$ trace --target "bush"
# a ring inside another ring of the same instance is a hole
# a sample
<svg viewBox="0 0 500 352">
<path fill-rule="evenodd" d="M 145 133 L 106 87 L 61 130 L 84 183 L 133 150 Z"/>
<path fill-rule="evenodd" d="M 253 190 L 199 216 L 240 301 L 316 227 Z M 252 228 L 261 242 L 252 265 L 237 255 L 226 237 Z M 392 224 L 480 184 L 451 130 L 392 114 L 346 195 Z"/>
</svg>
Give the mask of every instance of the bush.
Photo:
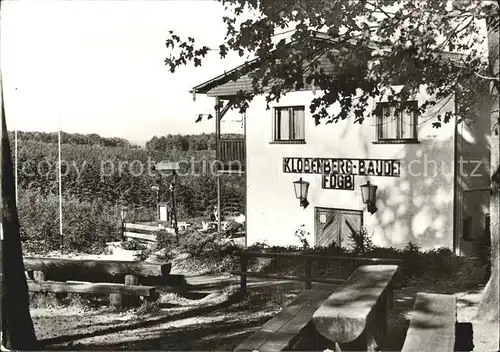
<svg viewBox="0 0 500 352">
<path fill-rule="evenodd" d="M 157 250 L 162 250 L 164 249 L 170 251 L 174 249 L 177 245 L 177 241 L 175 235 L 163 229 L 156 233 L 157 237 L 157 241 L 156 246 Z"/>
<path fill-rule="evenodd" d="M 179 237 L 178 248 L 183 252 L 188 253 L 196 257 L 207 257 L 216 255 L 220 257 L 232 252 L 234 250 L 234 246 L 228 241 L 223 233 L 216 232 L 207 234 L 208 233 L 203 233 L 193 230 L 188 230 Z"/>
<path fill-rule="evenodd" d="M 119 214 L 115 206 L 110 206 L 97 202 L 88 202 L 80 201 L 71 196 L 64 196 L 63 201 L 63 243 L 65 251 L 85 253 L 102 253 L 106 246 L 107 241 L 120 240 L 120 223 Z M 60 240 L 59 227 L 59 198 L 55 195 L 42 196 L 35 191 L 25 191 L 20 193 L 18 206 L 21 231 L 25 240 L 23 244 L 24 250 L 30 253 L 41 254 L 59 249 Z"/>
<path fill-rule="evenodd" d="M 122 243 L 122 248 L 126 250 L 131 250 L 135 251 L 148 249 L 146 248 L 148 247 L 144 244 L 135 239 L 131 239 Z"/>
<path fill-rule="evenodd" d="M 58 198 L 54 196 L 50 197 L 44 197 L 36 192 L 29 192 L 25 191 L 19 193 L 18 209 L 19 221 L 21 226 L 20 230 L 25 240 L 23 244 L 24 249 L 28 251 L 42 254 L 59 248 L 59 229 Z"/>
<path fill-rule="evenodd" d="M 440 280 L 446 278 L 452 277 L 467 269 L 467 259 L 456 255 L 450 250 L 446 248 L 442 248 L 434 250 L 423 251 L 415 244 L 410 242 L 402 249 L 391 248 L 372 246 L 366 246 L 362 257 L 389 259 L 401 259 L 403 262 L 401 269 L 403 278 L 406 282 L 409 279 L 417 277 L 425 277 L 431 280 Z M 345 248 L 341 248 L 333 244 L 327 247 L 317 247 L 311 248 L 306 251 L 297 246 L 279 247 L 275 246 L 271 247 L 261 244 L 255 244 L 254 247 L 249 247 L 249 251 L 274 252 L 289 253 L 294 252 L 330 256 L 343 256 L 347 257 L 352 256 L 355 251 L 349 251 Z M 359 265 L 355 262 L 346 260 L 339 264 L 336 262 L 330 264 L 325 262 L 324 268 L 326 275 L 333 275 L 333 277 L 340 275 L 349 275 Z M 303 259 L 290 258 L 281 260 L 279 269 L 281 273 L 295 275 L 295 274 L 302 275 L 304 262 Z M 259 269 L 265 271 L 272 271 L 277 269 L 269 265 Z M 468 268 L 476 273 L 477 270 Z"/>
<path fill-rule="evenodd" d="M 303 250 L 307 250 L 311 247 L 307 238 L 310 234 L 310 233 L 305 230 L 304 227 L 306 225 L 301 225 L 295 232 L 295 236 L 298 237 L 301 243 Z"/>
<path fill-rule="evenodd" d="M 372 235 L 369 234 L 366 228 L 362 227 L 359 231 L 349 231 L 349 238 L 354 246 L 354 253 L 364 254 L 369 251 L 373 248 Z"/>
</svg>

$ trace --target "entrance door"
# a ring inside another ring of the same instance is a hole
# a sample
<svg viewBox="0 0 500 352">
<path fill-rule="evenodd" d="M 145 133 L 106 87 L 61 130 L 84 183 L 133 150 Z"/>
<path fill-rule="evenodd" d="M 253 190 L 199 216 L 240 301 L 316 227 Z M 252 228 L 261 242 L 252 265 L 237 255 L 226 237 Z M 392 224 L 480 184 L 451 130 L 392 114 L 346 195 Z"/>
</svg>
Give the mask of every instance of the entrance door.
<svg viewBox="0 0 500 352">
<path fill-rule="evenodd" d="M 335 242 L 337 246 L 340 246 L 346 248 L 352 248 L 353 246 L 350 236 L 351 231 L 359 231 L 362 226 L 362 220 L 363 212 L 355 210 L 336 209 L 330 208 L 315 208 L 315 246 L 328 246 Z"/>
</svg>

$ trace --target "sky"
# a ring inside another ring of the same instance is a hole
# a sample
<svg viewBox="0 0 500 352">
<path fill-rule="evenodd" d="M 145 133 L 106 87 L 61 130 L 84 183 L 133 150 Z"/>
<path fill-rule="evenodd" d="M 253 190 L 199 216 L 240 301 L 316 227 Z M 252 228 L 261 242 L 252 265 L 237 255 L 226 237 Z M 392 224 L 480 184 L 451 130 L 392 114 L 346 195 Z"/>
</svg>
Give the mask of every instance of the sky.
<svg viewBox="0 0 500 352">
<path fill-rule="evenodd" d="M 216 48 L 225 36 L 222 5 L 211 0 L 113 1 L 10 0 L 2 3 L 1 20 L 0 54 L 7 124 L 9 130 L 56 132 L 59 125 L 62 131 L 73 133 L 96 133 L 108 137 L 114 136 L 128 139 L 136 143 L 143 143 L 153 137 L 173 133 L 191 134 L 215 132 L 214 119 L 195 124 L 196 115 L 213 113 L 214 99 L 198 94 L 195 102 L 189 90 L 194 86 L 212 78 L 242 63 L 243 59 L 234 54 L 221 61 L 217 51 L 211 51 L 201 67 L 186 66 L 172 74 L 163 62 L 169 54 L 164 42 L 171 28 L 182 37 L 193 36 L 200 45 Z M 232 113 L 222 127 L 223 132 L 241 132 L 241 123 L 237 121 L 239 115 Z"/>
</svg>

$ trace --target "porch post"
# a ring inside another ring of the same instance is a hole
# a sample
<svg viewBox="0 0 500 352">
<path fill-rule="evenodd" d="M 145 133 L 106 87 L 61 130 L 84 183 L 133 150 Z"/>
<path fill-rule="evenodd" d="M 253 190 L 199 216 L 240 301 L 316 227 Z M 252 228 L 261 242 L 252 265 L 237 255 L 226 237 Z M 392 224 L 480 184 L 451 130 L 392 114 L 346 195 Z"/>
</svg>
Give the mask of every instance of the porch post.
<svg viewBox="0 0 500 352">
<path fill-rule="evenodd" d="M 3 274 L 4 270 L 3 261 L 4 263 L 3 256 L 4 241 L 3 226 L 3 211 L 4 213 L 3 204 L 4 204 L 3 199 L 3 148 L 5 148 L 3 134 L 3 120 L 5 119 L 4 112 L 3 90 L 3 86 L 2 77 L 0 71 L 0 108 L 1 112 L 0 131 L 0 298 L 0 344 L 3 350 L 5 342 L 5 336 L 2 335 L 5 329 L 4 322 L 4 314 L 3 305 L 5 301 L 4 294 L 4 279 Z"/>
<path fill-rule="evenodd" d="M 217 188 L 217 231 L 221 232 L 221 182 L 220 178 L 221 176 L 219 172 L 220 160 L 220 121 L 221 117 L 220 108 L 220 100 L 217 96 L 215 99 L 215 107 L 216 141 L 216 162 L 217 170 L 216 168 Z"/>
</svg>

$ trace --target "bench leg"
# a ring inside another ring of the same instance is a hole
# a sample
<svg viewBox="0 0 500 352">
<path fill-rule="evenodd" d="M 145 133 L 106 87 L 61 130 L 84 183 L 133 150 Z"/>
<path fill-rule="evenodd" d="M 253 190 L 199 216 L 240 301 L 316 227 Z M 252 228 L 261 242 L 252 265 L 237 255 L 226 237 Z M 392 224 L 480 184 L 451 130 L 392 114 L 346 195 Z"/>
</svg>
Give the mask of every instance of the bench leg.
<svg viewBox="0 0 500 352">
<path fill-rule="evenodd" d="M 123 295 L 120 293 L 111 293 L 109 297 L 110 302 L 110 306 L 113 308 L 120 309 L 123 307 Z"/>
<path fill-rule="evenodd" d="M 140 298 L 132 295 L 125 295 L 123 303 L 126 306 L 135 306 L 139 304 Z M 125 278 L 125 285 L 138 285 L 138 277 L 134 275 L 126 275 Z"/>
</svg>

